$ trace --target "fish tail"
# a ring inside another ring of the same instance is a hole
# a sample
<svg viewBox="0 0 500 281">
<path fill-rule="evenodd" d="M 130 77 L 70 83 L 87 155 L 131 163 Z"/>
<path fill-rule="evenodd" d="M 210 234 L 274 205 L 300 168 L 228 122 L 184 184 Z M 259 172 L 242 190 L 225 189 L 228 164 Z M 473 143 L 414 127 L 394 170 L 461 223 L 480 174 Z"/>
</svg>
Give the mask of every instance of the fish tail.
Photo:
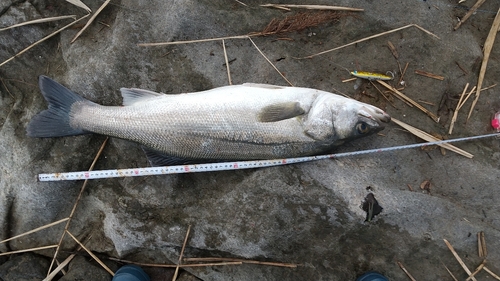
<svg viewBox="0 0 500 281">
<path fill-rule="evenodd" d="M 56 137 L 76 135 L 85 134 L 90 132 L 77 128 L 73 128 L 70 123 L 72 105 L 77 102 L 93 103 L 71 91 L 55 81 L 45 76 L 39 76 L 39 86 L 42 93 L 48 104 L 48 109 L 43 111 L 32 118 L 27 128 L 27 135 L 30 137 L 39 137 L 43 138 L 50 137 Z"/>
</svg>

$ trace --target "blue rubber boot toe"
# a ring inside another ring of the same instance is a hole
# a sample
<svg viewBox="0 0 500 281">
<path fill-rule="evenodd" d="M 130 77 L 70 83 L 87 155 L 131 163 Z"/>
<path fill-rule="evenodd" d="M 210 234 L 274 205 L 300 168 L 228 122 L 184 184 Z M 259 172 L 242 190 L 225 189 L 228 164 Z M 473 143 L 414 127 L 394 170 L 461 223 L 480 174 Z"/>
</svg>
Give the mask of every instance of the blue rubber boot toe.
<svg viewBox="0 0 500 281">
<path fill-rule="evenodd" d="M 134 265 L 127 265 L 123 266 L 117 271 L 112 279 L 112 281 L 150 281 L 150 279 L 148 275 L 139 267 Z"/>
<path fill-rule="evenodd" d="M 357 278 L 356 281 L 389 281 L 386 277 L 381 274 L 377 272 L 375 272 L 371 271 L 373 272 L 368 272 Z"/>
</svg>

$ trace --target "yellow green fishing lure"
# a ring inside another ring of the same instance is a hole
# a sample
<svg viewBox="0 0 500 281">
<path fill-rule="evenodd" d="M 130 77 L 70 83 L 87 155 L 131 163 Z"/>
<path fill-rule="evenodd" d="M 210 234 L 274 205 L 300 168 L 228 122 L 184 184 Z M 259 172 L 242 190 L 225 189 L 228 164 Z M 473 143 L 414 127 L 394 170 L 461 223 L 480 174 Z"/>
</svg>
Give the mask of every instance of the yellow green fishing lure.
<svg viewBox="0 0 500 281">
<path fill-rule="evenodd" d="M 353 71 L 352 70 L 351 75 L 361 78 L 371 80 L 392 80 L 394 79 L 394 75 L 390 76 L 385 74 L 377 73 L 362 71 Z"/>
</svg>

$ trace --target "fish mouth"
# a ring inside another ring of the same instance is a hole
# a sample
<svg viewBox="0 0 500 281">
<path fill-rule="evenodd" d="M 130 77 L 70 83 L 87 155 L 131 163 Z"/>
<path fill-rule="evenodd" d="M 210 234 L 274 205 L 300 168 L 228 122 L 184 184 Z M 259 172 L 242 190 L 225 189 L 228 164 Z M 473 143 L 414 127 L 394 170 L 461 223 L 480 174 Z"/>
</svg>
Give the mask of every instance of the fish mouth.
<svg viewBox="0 0 500 281">
<path fill-rule="evenodd" d="M 384 125 L 381 123 L 386 123 L 390 122 L 391 118 L 387 113 L 380 109 L 376 107 L 371 107 L 363 106 L 359 113 L 359 115 L 370 119 L 376 122 L 380 125 Z"/>
</svg>

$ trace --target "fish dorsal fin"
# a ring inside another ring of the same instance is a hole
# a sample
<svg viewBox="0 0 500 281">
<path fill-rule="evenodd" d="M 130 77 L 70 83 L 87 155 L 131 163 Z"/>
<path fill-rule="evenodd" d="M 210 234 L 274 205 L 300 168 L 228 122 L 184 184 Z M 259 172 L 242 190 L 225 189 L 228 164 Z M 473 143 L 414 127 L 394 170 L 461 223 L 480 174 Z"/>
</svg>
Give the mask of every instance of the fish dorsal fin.
<svg viewBox="0 0 500 281">
<path fill-rule="evenodd" d="M 132 88 L 121 88 L 120 90 L 123 98 L 123 106 L 127 106 L 156 97 L 163 95 L 163 94 L 147 90 Z"/>
<path fill-rule="evenodd" d="M 296 117 L 304 114 L 305 110 L 301 107 L 299 102 L 285 102 L 283 103 L 279 103 L 270 105 L 263 108 L 259 113 L 257 118 L 259 122 L 275 122 Z"/>
<path fill-rule="evenodd" d="M 286 87 L 280 86 L 267 84 L 249 83 L 244 83 L 243 86 L 258 88 L 271 89 L 283 89 Z"/>
</svg>

